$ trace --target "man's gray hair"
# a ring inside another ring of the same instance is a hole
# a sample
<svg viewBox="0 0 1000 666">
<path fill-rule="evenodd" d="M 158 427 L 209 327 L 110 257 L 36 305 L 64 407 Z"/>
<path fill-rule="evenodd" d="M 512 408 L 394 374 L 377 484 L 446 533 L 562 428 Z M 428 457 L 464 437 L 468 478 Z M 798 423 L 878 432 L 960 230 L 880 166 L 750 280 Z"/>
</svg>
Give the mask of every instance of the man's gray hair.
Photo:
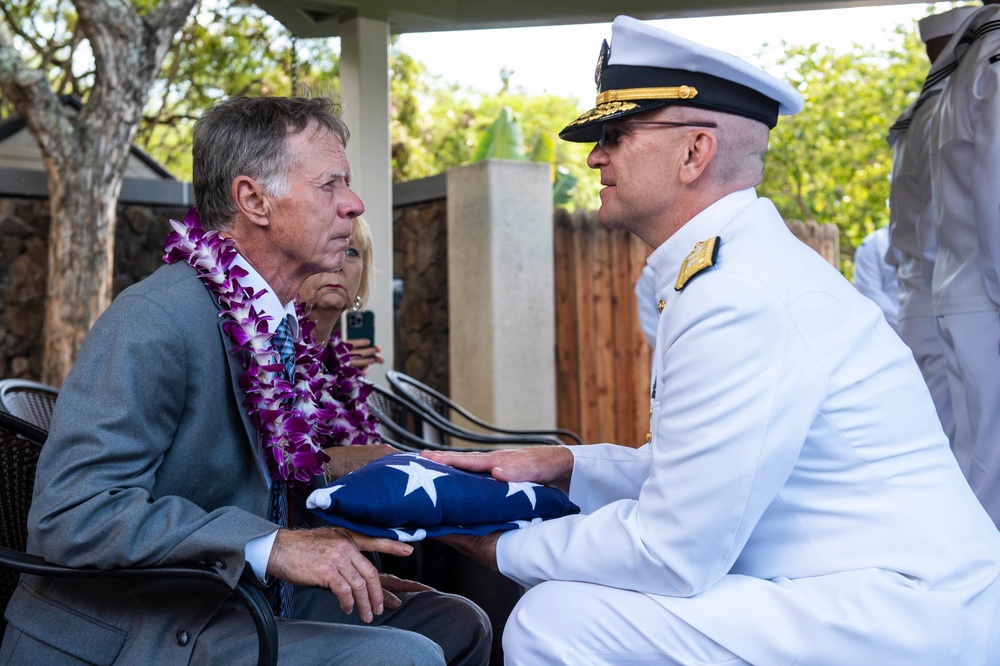
<svg viewBox="0 0 1000 666">
<path fill-rule="evenodd" d="M 762 181 L 764 168 L 764 158 L 768 148 L 769 128 L 762 122 L 731 114 L 716 112 L 710 114 L 718 125 L 715 132 L 718 143 L 718 148 L 710 166 L 710 176 L 716 184 L 736 186 L 742 188 L 756 186 Z"/>
<path fill-rule="evenodd" d="M 334 134 L 345 148 L 350 137 L 348 127 L 338 116 L 340 105 L 330 97 L 234 97 L 213 105 L 195 124 L 193 147 L 193 185 L 196 203 L 205 229 L 223 229 L 230 225 L 237 212 L 231 190 L 233 180 L 239 176 L 247 176 L 261 183 L 266 193 L 275 197 L 283 196 L 289 190 L 288 173 L 294 165 L 296 157 L 286 150 L 286 140 L 289 134 L 302 131 L 313 121 Z"/>
</svg>

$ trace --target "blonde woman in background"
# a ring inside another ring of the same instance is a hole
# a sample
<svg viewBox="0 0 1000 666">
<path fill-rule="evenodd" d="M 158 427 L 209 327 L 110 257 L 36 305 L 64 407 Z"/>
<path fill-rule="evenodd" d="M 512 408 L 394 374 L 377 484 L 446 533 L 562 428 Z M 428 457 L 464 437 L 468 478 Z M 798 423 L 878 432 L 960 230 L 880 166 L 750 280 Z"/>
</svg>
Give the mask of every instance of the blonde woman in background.
<svg viewBox="0 0 1000 666">
<path fill-rule="evenodd" d="M 313 335 L 316 340 L 330 340 L 336 331 L 343 337 L 341 329 L 341 316 L 349 310 L 360 311 L 364 309 L 374 280 L 372 237 L 367 223 L 362 218 L 355 218 L 343 266 L 339 271 L 315 274 L 306 279 L 300 287 L 300 300 L 312 306 L 310 318 L 317 323 Z M 372 363 L 384 363 L 380 348 L 370 339 L 354 339 L 349 342 L 354 358 L 350 364 L 365 372 Z"/>
<path fill-rule="evenodd" d="M 341 338 L 341 316 L 349 310 L 359 311 L 363 309 L 370 291 L 374 276 L 372 257 L 372 236 L 367 224 L 362 218 L 355 218 L 342 268 L 338 271 L 312 275 L 301 284 L 299 297 L 302 302 L 311 305 L 310 318 L 317 323 L 312 335 L 317 340 L 330 340 L 335 343 Z M 330 447 L 324 450 L 331 458 L 325 469 L 328 481 L 338 478 L 377 458 L 398 451 L 387 444 L 378 443 L 362 446 Z M 371 364 L 385 362 L 373 340 L 356 339 L 348 342 L 352 347 L 351 353 L 354 357 L 350 363 L 365 372 Z"/>
</svg>

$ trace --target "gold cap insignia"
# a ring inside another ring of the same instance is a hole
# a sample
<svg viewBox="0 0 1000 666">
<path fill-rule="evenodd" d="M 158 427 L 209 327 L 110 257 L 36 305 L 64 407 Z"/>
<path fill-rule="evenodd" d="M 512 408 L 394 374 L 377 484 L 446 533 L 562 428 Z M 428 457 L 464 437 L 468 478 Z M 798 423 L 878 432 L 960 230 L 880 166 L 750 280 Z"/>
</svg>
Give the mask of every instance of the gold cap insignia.
<svg viewBox="0 0 1000 666">
<path fill-rule="evenodd" d="M 615 114 L 638 108 L 638 104 L 630 102 L 610 102 L 605 104 L 601 104 L 588 111 L 575 120 L 569 123 L 568 127 L 590 122 Z"/>
<path fill-rule="evenodd" d="M 688 282 L 697 275 L 714 265 L 721 242 L 721 237 L 715 237 L 696 243 L 694 248 L 684 261 L 675 284 L 675 291 L 681 291 Z"/>
<path fill-rule="evenodd" d="M 695 98 L 698 94 L 698 90 L 692 86 L 682 85 L 681 86 L 614 89 L 600 92 L 596 100 L 596 104 L 619 101 L 669 100 L 678 99 L 685 100 Z"/>
<path fill-rule="evenodd" d="M 610 48 L 607 40 L 604 40 L 602 44 L 601 50 L 595 71 L 595 82 L 598 91 L 600 91 L 602 74 L 606 66 L 607 66 L 610 55 Z"/>
</svg>

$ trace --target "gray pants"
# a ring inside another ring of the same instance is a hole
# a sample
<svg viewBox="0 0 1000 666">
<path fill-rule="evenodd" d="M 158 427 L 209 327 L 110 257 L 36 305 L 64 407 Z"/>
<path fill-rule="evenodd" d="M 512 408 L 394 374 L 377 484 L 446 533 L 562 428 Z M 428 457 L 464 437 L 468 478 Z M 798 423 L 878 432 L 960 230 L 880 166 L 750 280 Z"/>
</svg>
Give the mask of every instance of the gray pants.
<svg viewBox="0 0 1000 666">
<path fill-rule="evenodd" d="M 277 620 L 279 643 L 279 663 L 292 666 L 331 665 L 422 665 L 484 666 L 489 660 L 491 637 L 490 621 L 483 611 L 462 597 L 435 592 L 423 592 L 401 595 L 403 605 L 395 611 L 387 610 L 367 626 L 360 621 L 356 612 L 345 614 L 330 591 L 314 588 L 296 588 L 294 599 L 296 620 Z M 250 664 L 255 662 L 257 650 L 256 636 L 249 616 L 236 602 L 232 602 L 204 629 L 195 646 L 191 663 L 212 666 L 222 663 Z"/>
</svg>

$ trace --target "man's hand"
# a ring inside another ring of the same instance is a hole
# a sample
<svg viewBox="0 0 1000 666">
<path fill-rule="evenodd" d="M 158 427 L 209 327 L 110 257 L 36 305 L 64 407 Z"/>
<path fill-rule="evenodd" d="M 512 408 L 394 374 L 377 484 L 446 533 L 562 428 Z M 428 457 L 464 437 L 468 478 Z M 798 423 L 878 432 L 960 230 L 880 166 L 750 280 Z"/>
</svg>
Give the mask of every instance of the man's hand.
<svg viewBox="0 0 1000 666">
<path fill-rule="evenodd" d="M 498 570 L 496 559 L 496 548 L 498 540 L 503 532 L 497 531 L 484 536 L 460 535 L 446 535 L 435 538 L 474 560 L 494 570 Z"/>
<path fill-rule="evenodd" d="M 391 610 L 397 609 L 403 602 L 392 592 L 416 592 L 433 590 L 433 588 L 418 582 L 405 579 L 401 579 L 391 574 L 380 574 L 379 578 L 385 599 L 384 605 Z"/>
<path fill-rule="evenodd" d="M 532 446 L 518 449 L 506 449 L 482 453 L 476 452 L 470 453 L 431 451 L 424 450 L 421 455 L 436 462 L 473 472 L 490 472 L 495 479 L 506 482 L 528 481 L 559 488 L 568 494 L 574 461 L 572 453 L 563 446 Z"/>
<path fill-rule="evenodd" d="M 364 536 L 346 529 L 333 527 L 304 530 L 278 529 L 271 552 L 266 573 L 294 584 L 328 588 L 336 595 L 345 613 L 350 613 L 356 604 L 362 622 L 372 622 L 373 614 L 381 614 L 384 609 L 384 597 L 378 571 L 362 553 L 360 549 L 408 557 L 412 552 L 412 546 L 394 540 Z"/>
</svg>

